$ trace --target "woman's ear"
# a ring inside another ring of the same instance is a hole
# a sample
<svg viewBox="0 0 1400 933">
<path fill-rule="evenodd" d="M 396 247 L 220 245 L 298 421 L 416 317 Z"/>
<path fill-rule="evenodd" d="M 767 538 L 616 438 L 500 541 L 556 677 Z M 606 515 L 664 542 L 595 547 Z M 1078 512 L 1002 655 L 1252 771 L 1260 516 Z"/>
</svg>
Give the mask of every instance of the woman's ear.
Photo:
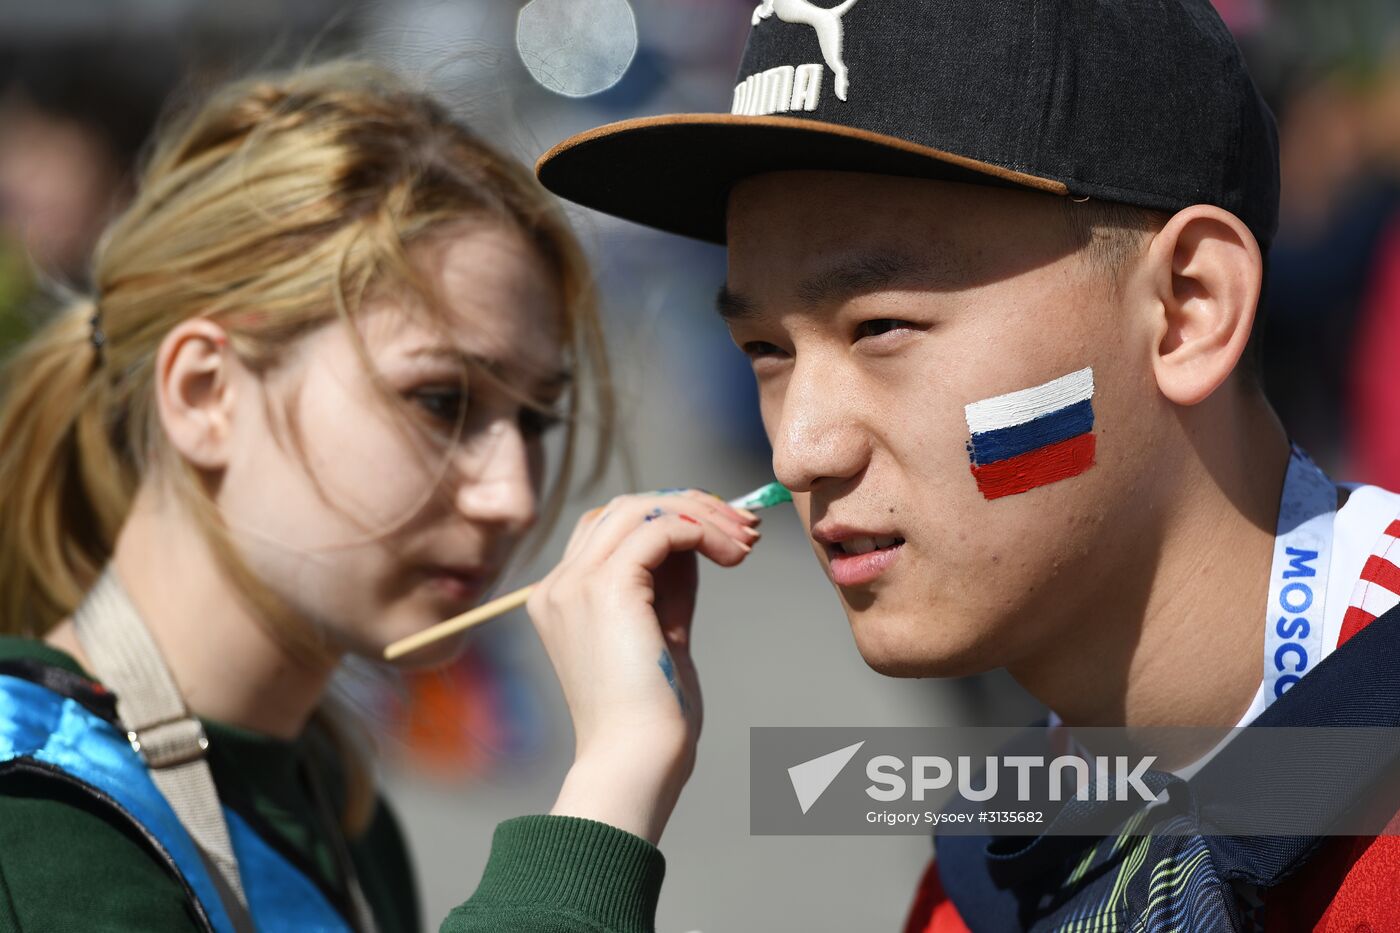
<svg viewBox="0 0 1400 933">
<path fill-rule="evenodd" d="M 1153 350 L 1154 373 L 1161 392 L 1176 405 L 1195 405 L 1210 396 L 1230 375 L 1243 354 L 1253 326 L 1262 283 L 1263 267 L 1261 251 L 1251 231 L 1235 215 L 1211 205 L 1195 205 L 1176 214 L 1155 237 L 1147 250 L 1146 272 L 1152 307 L 1155 343 Z"/>
<path fill-rule="evenodd" d="M 227 351 L 227 335 L 223 329 L 211 321 L 196 318 L 179 323 L 162 341 L 157 352 L 155 379 L 157 408 L 163 429 L 170 443 L 184 460 L 203 470 L 219 470 L 228 466 L 235 402 L 234 381 L 231 377 L 234 363 Z"/>
</svg>

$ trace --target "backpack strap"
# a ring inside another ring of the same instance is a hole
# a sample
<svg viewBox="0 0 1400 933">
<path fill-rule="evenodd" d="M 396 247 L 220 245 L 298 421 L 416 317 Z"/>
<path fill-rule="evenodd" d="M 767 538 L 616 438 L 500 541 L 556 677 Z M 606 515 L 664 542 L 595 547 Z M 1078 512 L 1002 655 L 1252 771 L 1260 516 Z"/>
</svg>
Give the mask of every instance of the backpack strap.
<svg viewBox="0 0 1400 933">
<path fill-rule="evenodd" d="M 205 756 L 209 742 L 200 721 L 189 711 L 156 644 L 109 566 L 74 614 L 76 633 L 95 675 L 117 695 L 116 707 L 131 745 L 149 768 L 152 778 L 194 840 L 237 931 L 255 931 L 212 774 Z"/>
<path fill-rule="evenodd" d="M 116 694 L 116 707 L 130 743 L 148 767 L 150 775 L 194 841 L 237 932 L 252 933 L 255 929 L 230 832 L 206 758 L 208 740 L 201 723 L 187 707 L 157 645 L 111 567 L 107 567 L 74 615 L 76 631 L 96 675 Z M 351 864 L 345 865 L 355 928 L 362 933 L 375 933 L 376 922 Z"/>
</svg>

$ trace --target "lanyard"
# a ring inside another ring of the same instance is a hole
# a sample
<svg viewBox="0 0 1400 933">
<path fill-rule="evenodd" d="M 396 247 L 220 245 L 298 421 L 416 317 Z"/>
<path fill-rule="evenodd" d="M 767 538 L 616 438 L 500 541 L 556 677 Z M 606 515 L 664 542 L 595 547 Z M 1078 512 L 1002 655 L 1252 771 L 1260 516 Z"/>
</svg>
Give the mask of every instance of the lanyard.
<svg viewBox="0 0 1400 933">
<path fill-rule="evenodd" d="M 1264 679 L 1266 706 L 1274 701 L 1318 663 L 1322 655 L 1326 590 L 1331 560 L 1337 495 L 1333 482 L 1295 445 L 1291 452 L 1278 519 L 1265 620 Z"/>
</svg>

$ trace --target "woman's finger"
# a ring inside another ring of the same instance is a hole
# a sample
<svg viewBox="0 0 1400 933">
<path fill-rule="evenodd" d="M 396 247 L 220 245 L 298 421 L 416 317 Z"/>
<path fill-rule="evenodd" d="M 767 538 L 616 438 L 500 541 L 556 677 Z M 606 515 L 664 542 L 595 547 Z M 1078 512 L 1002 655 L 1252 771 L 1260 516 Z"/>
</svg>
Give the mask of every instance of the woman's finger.
<svg viewBox="0 0 1400 933">
<path fill-rule="evenodd" d="M 685 514 L 698 521 L 705 522 L 734 540 L 750 545 L 760 536 L 738 512 L 710 495 L 695 490 L 696 494 L 643 494 L 621 497 L 612 502 L 580 543 L 572 558 L 582 566 L 596 567 L 607 559 L 639 527 L 666 515 Z"/>
<path fill-rule="evenodd" d="M 638 581 L 652 586 L 651 572 L 658 568 L 671 554 L 692 550 L 721 566 L 736 566 L 751 552 L 752 545 L 738 540 L 712 522 L 682 511 L 662 513 L 650 517 L 619 542 L 606 564 L 616 572 L 639 574 L 647 579 Z"/>
<path fill-rule="evenodd" d="M 590 532 L 596 525 L 607 509 L 607 504 L 591 509 L 583 514 L 576 523 L 564 550 L 560 563 L 568 561 L 575 555 Z"/>
</svg>

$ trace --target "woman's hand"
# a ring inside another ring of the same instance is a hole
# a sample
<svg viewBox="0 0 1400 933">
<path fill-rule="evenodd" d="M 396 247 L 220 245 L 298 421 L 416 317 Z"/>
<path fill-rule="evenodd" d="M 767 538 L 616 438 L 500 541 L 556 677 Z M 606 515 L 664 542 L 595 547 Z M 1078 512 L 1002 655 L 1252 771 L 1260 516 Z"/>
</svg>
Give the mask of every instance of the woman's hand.
<svg viewBox="0 0 1400 933">
<path fill-rule="evenodd" d="M 576 734 L 575 760 L 552 813 L 598 819 L 657 842 L 693 765 L 703 714 L 699 683 L 690 652 L 690 634 L 697 587 L 697 553 L 725 567 L 741 563 L 758 537 L 756 516 L 733 508 L 706 492 L 689 490 L 673 494 L 624 495 L 580 518 L 559 564 L 534 589 L 526 605 L 561 682 Z"/>
</svg>

